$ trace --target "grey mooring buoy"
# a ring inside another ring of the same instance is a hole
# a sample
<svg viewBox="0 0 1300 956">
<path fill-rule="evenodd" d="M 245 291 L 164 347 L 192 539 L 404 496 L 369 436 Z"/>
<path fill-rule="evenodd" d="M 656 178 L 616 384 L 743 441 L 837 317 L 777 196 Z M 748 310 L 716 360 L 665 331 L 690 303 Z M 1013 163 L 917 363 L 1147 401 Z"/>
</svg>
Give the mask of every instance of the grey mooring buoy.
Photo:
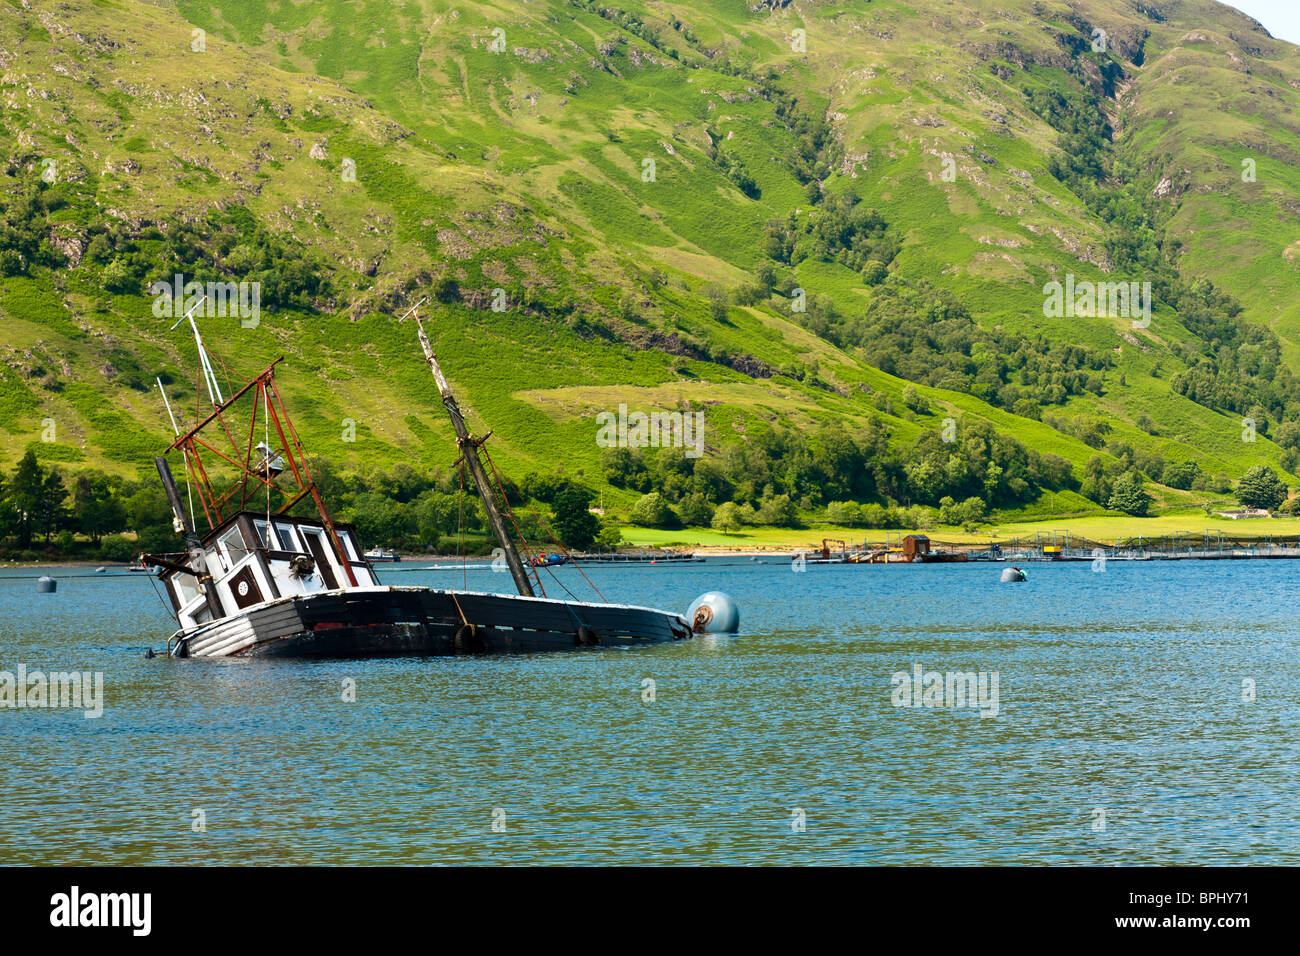
<svg viewBox="0 0 1300 956">
<path fill-rule="evenodd" d="M 1002 570 L 1000 580 L 1001 583 L 1016 583 L 1026 581 L 1026 576 L 1024 572 L 1018 568 L 1014 567 L 1009 567 Z"/>
<path fill-rule="evenodd" d="M 738 607 L 731 597 L 721 592 L 707 592 L 696 599 L 691 605 L 686 615 L 694 633 L 736 633 L 739 629 L 740 617 Z"/>
<path fill-rule="evenodd" d="M 37 586 L 38 593 L 55 593 L 57 590 L 57 582 L 54 578 L 47 576 L 43 576 L 38 579 Z"/>
</svg>

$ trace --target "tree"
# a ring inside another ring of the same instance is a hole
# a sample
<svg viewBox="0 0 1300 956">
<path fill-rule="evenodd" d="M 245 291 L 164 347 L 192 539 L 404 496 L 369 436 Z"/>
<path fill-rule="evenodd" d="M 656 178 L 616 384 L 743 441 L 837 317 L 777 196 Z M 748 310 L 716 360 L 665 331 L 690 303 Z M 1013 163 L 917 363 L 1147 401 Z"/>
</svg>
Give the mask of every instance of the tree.
<svg viewBox="0 0 1300 956">
<path fill-rule="evenodd" d="M 858 503 L 851 501 L 831 501 L 827 507 L 828 518 L 832 523 L 849 527 L 856 527 L 862 520 L 862 513 Z"/>
<path fill-rule="evenodd" d="M 43 535 L 45 544 L 49 544 L 54 534 L 66 527 L 70 515 L 65 505 L 68 492 L 62 476 L 57 469 L 52 469 L 45 476 L 41 484 L 32 530 Z"/>
<path fill-rule="evenodd" d="M 693 492 L 683 497 L 678 506 L 678 511 L 683 525 L 691 527 L 708 527 L 713 517 L 714 510 L 705 496 L 699 492 Z"/>
<path fill-rule="evenodd" d="M 350 517 L 363 544 L 367 546 L 399 546 L 405 537 L 415 530 L 415 515 L 411 510 L 378 493 L 371 492 L 356 496 L 350 510 Z"/>
<path fill-rule="evenodd" d="M 765 497 L 760 504 L 758 515 L 758 522 L 765 525 L 788 528 L 795 528 L 801 525 L 798 510 L 788 494 L 781 494 L 771 497 Z"/>
<path fill-rule="evenodd" d="M 29 449 L 19 463 L 11 484 L 10 499 L 15 512 L 14 519 L 19 548 L 25 550 L 31 546 L 45 475 L 37 460 L 33 451 Z"/>
<path fill-rule="evenodd" d="M 944 496 L 939 503 L 939 522 L 945 524 L 954 525 L 960 523 L 960 517 L 958 513 L 958 506 L 954 498 L 950 496 Z"/>
<path fill-rule="evenodd" d="M 16 529 L 16 513 L 10 497 L 3 472 L 0 472 L 0 541 L 12 535 Z"/>
<path fill-rule="evenodd" d="M 917 413 L 929 413 L 929 405 L 925 398 L 920 395 L 914 385 L 909 384 L 903 388 L 902 396 L 902 400 L 905 406 Z"/>
<path fill-rule="evenodd" d="M 1270 511 L 1274 510 L 1288 498 L 1288 487 L 1270 466 L 1257 465 L 1249 470 L 1239 481 L 1237 487 L 1237 497 L 1242 505 L 1249 508 L 1259 508 Z"/>
<path fill-rule="evenodd" d="M 888 274 L 887 266 L 882 262 L 875 259 L 871 259 L 866 262 L 861 270 L 861 274 L 866 284 L 874 286 L 877 285 L 885 279 Z"/>
<path fill-rule="evenodd" d="M 1097 503 L 1105 505 L 1109 500 L 1113 489 L 1112 482 L 1107 474 L 1104 460 L 1098 454 L 1090 457 L 1084 468 L 1085 477 L 1080 489 L 1082 495 Z"/>
<path fill-rule="evenodd" d="M 1160 480 L 1165 485 L 1182 490 L 1190 489 L 1200 473 L 1200 468 L 1194 460 L 1178 463 L 1167 463 L 1164 467 Z"/>
<path fill-rule="evenodd" d="M 589 550 L 595 542 L 597 534 L 601 531 L 599 518 L 589 510 L 593 494 L 586 488 L 570 483 L 556 493 L 551 505 L 552 511 L 552 525 L 557 536 L 566 547 L 582 551 Z"/>
<path fill-rule="evenodd" d="M 715 284 L 709 286 L 706 290 L 706 296 L 708 300 L 710 317 L 716 322 L 728 324 L 728 306 L 726 292 L 722 287 Z"/>
<path fill-rule="evenodd" d="M 945 496 L 940 502 L 939 509 L 939 523 L 965 526 L 977 524 L 985 519 L 987 508 L 985 501 L 977 496 L 972 496 L 959 503 L 949 496 Z"/>
<path fill-rule="evenodd" d="M 116 490 L 104 474 L 84 473 L 75 478 L 73 490 L 73 514 L 80 530 L 90 538 L 93 545 L 98 546 L 103 536 L 121 532 L 127 528 L 127 513 Z"/>
<path fill-rule="evenodd" d="M 676 526 L 679 522 L 678 516 L 660 493 L 652 492 L 643 496 L 636 502 L 631 511 L 629 517 L 632 523 L 647 527 L 662 528 Z"/>
<path fill-rule="evenodd" d="M 741 525 L 738 506 L 733 502 L 726 502 L 718 507 L 714 513 L 711 524 L 713 530 L 726 534 L 734 533 L 740 529 Z"/>
<path fill-rule="evenodd" d="M 616 521 L 607 519 L 600 523 L 600 531 L 595 541 L 600 550 L 607 551 L 617 550 L 623 540 L 621 529 Z"/>
<path fill-rule="evenodd" d="M 964 500 L 956 509 L 959 521 L 963 526 L 968 528 L 985 520 L 986 514 L 986 503 L 979 497 L 973 496 Z"/>
<path fill-rule="evenodd" d="M 1115 480 L 1107 506 L 1111 510 L 1119 511 L 1134 516 L 1145 516 L 1153 499 L 1144 490 L 1141 476 L 1135 469 L 1125 473 Z"/>
</svg>

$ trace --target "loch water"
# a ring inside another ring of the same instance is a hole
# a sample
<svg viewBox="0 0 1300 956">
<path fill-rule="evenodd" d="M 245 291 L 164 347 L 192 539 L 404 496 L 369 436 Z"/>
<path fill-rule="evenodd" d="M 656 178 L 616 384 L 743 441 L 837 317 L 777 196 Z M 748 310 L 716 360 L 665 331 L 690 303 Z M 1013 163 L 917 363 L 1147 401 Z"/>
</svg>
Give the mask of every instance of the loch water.
<svg viewBox="0 0 1300 956">
<path fill-rule="evenodd" d="M 631 650 L 598 649 L 536 656 L 351 661 L 147 660 L 176 627 L 147 575 L 59 569 L 57 594 L 37 594 L 33 569 L 0 569 L 0 670 L 103 672 L 104 714 L 88 720 L 80 710 L 0 708 L 0 864 L 796 864 L 1300 864 L 1300 606 L 1291 600 L 1300 566 L 1288 561 L 1157 561 L 1026 565 L 1027 583 L 999 584 L 1000 564 L 791 567 L 790 560 L 727 558 L 686 565 L 590 566 L 585 572 L 608 599 L 681 611 L 705 590 L 724 590 L 740 604 L 741 633 Z M 966 706 L 900 706 L 899 686 L 917 670 L 997 675 L 997 715 Z M 384 583 L 507 591 L 510 579 L 485 567 L 428 569 L 381 565 Z M 552 596 L 593 596 L 573 567 L 541 572 Z"/>
</svg>

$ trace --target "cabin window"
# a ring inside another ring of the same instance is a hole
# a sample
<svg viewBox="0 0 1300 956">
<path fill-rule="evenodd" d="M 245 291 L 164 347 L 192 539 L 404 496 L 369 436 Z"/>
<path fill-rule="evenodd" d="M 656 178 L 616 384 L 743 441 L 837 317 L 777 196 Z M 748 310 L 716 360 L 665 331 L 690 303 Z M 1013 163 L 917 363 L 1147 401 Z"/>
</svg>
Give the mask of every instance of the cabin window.
<svg viewBox="0 0 1300 956">
<path fill-rule="evenodd" d="M 361 559 L 355 542 L 350 531 L 343 530 L 338 532 L 338 536 L 343 544 L 350 561 L 360 561 Z"/>
<path fill-rule="evenodd" d="M 282 545 L 281 550 L 297 552 L 301 552 L 305 550 L 299 539 L 295 528 L 286 522 L 276 521 L 275 526 L 278 537 Z"/>
<path fill-rule="evenodd" d="M 249 555 L 250 551 L 245 542 L 244 536 L 238 527 L 234 527 L 221 538 L 220 542 L 230 562 L 231 567 L 237 565 Z"/>
<path fill-rule="evenodd" d="M 273 528 L 270 528 L 265 520 L 261 519 L 254 519 L 253 524 L 259 538 L 262 547 L 268 550 L 283 550 Z"/>
<path fill-rule="evenodd" d="M 176 591 L 178 603 L 181 608 L 187 607 L 200 596 L 197 580 L 192 576 L 178 574 L 170 580 Z"/>
</svg>

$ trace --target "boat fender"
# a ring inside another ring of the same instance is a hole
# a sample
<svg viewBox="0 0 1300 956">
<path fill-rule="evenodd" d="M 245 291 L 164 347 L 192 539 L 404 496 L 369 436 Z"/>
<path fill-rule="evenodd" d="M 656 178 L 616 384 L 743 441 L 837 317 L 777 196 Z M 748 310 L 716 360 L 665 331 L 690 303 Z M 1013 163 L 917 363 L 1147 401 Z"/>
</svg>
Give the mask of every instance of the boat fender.
<svg viewBox="0 0 1300 956">
<path fill-rule="evenodd" d="M 689 608 L 686 616 L 691 623 L 693 633 L 736 633 L 739 629 L 740 617 L 738 607 L 731 597 L 721 592 L 707 592 L 695 600 Z"/>
<path fill-rule="evenodd" d="M 471 652 L 476 649 L 478 642 L 478 629 L 476 624 L 463 624 L 455 633 L 453 640 L 453 649 L 459 653 Z"/>
<path fill-rule="evenodd" d="M 477 654 L 490 652 L 492 648 L 488 629 L 482 628 L 475 624 L 464 624 L 456 631 L 453 641 L 454 650 L 458 653 L 468 653 Z"/>
<path fill-rule="evenodd" d="M 601 644 L 601 638 L 596 632 L 585 626 L 580 626 L 576 633 L 575 644 L 579 646 L 596 646 Z"/>
</svg>

